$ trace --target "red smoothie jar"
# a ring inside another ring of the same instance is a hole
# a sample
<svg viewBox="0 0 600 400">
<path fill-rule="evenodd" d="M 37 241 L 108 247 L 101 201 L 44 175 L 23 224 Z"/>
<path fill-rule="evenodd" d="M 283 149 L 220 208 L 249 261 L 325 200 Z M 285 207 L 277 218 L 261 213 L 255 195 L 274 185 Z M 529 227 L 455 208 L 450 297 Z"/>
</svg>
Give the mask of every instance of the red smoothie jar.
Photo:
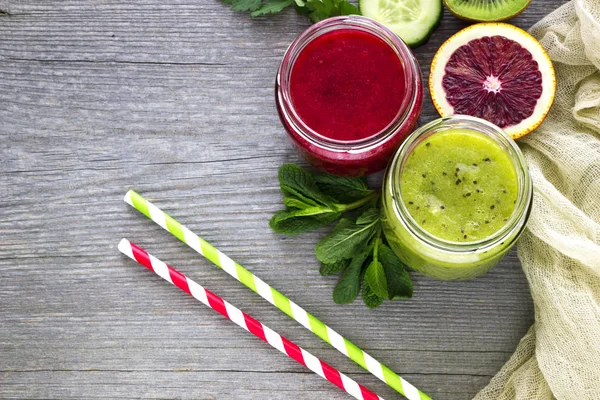
<svg viewBox="0 0 600 400">
<path fill-rule="evenodd" d="M 410 49 L 398 36 L 382 25 L 366 17 L 353 15 L 327 19 L 311 26 L 292 43 L 285 54 L 276 77 L 275 97 L 279 116 L 289 136 L 310 163 L 320 169 L 336 175 L 359 176 L 375 172 L 386 167 L 388 161 L 402 142 L 412 131 L 421 113 L 423 98 L 422 76 L 418 63 Z"/>
</svg>

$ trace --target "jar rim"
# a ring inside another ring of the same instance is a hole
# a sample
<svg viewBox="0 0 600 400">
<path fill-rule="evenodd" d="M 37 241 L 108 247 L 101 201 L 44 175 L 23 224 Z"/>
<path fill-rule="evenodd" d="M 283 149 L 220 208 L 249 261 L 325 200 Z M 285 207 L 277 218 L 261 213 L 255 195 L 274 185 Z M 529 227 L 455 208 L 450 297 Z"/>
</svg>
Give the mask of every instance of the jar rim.
<svg viewBox="0 0 600 400">
<path fill-rule="evenodd" d="M 295 131 L 305 139 L 313 144 L 333 150 L 361 150 L 374 147 L 394 136 L 408 119 L 418 102 L 419 93 L 417 86 L 421 80 L 421 73 L 419 65 L 410 48 L 395 34 L 385 26 L 367 17 L 356 15 L 349 15 L 330 18 L 314 24 L 297 37 L 290 45 L 285 53 L 276 76 L 276 87 L 278 107 Z M 299 55 L 309 43 L 323 34 L 339 29 L 355 29 L 372 34 L 382 40 L 394 51 L 404 68 L 405 85 L 407 93 L 395 117 L 387 126 L 377 133 L 358 140 L 339 140 L 330 138 L 320 134 L 311 128 L 300 118 L 293 105 L 290 92 L 290 79 L 295 62 Z"/>
<path fill-rule="evenodd" d="M 519 235 L 513 235 L 514 231 L 523 229 L 529 217 L 533 198 L 533 187 L 526 161 L 516 142 L 503 130 L 491 122 L 475 117 L 463 115 L 454 115 L 437 119 L 422 126 L 413 132 L 405 141 L 397 151 L 389 166 L 390 179 L 386 179 L 386 184 L 390 185 L 388 189 L 392 195 L 394 213 L 414 237 L 427 244 L 442 250 L 461 253 L 484 252 L 510 239 L 515 240 Z M 507 222 L 497 231 L 489 236 L 476 241 L 464 242 L 451 241 L 440 238 L 430 233 L 417 223 L 402 200 L 400 182 L 403 167 L 407 159 L 420 140 L 438 132 L 459 128 L 469 129 L 484 134 L 493 139 L 505 149 L 511 158 L 517 174 L 518 186 L 517 200 L 513 211 Z"/>
</svg>

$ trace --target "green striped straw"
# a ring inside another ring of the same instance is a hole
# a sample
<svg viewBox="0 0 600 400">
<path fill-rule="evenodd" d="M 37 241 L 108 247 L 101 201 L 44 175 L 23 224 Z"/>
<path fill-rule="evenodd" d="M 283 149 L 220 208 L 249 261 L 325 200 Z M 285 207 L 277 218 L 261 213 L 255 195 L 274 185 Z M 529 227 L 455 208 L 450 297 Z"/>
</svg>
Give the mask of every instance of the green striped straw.
<svg viewBox="0 0 600 400">
<path fill-rule="evenodd" d="M 169 232 L 210 261 L 266 300 L 320 338 L 332 346 L 391 387 L 409 400 L 431 400 L 431 398 L 391 370 L 325 324 L 246 269 L 224 254 L 134 191 L 130 190 L 125 196 L 124 201 Z"/>
</svg>

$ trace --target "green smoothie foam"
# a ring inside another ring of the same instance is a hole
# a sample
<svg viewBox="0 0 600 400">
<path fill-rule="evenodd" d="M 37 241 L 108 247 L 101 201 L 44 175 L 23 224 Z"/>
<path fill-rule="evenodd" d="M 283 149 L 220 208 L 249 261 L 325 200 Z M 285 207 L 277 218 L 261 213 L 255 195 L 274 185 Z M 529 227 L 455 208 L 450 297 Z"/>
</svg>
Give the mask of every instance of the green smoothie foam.
<svg viewBox="0 0 600 400">
<path fill-rule="evenodd" d="M 516 171 L 509 154 L 493 139 L 484 134 L 472 130 L 455 128 L 435 133 L 419 143 L 412 151 L 405 163 L 401 177 L 401 193 L 403 201 L 415 222 L 430 234 L 441 239 L 454 242 L 472 242 L 487 238 L 501 229 L 513 213 L 518 194 L 518 180 Z"/>
</svg>

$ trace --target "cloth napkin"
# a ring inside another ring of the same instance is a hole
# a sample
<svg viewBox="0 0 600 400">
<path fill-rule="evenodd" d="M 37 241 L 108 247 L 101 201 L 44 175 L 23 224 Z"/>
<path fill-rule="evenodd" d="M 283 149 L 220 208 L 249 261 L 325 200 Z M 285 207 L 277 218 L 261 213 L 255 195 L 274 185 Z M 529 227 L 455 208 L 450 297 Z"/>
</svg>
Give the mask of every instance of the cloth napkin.
<svg viewBox="0 0 600 400">
<path fill-rule="evenodd" d="M 573 0 L 547 16 L 531 28 L 530 33 L 540 41 L 552 59 L 557 75 L 557 92 L 554 104 L 546 120 L 536 131 L 519 141 L 528 163 L 534 184 L 534 195 L 532 213 L 526 229 L 518 244 L 518 254 L 529 283 L 535 307 L 535 322 L 505 366 L 477 396 L 475 400 L 494 399 L 543 400 L 547 399 L 572 400 L 600 400 L 600 0 Z"/>
</svg>

